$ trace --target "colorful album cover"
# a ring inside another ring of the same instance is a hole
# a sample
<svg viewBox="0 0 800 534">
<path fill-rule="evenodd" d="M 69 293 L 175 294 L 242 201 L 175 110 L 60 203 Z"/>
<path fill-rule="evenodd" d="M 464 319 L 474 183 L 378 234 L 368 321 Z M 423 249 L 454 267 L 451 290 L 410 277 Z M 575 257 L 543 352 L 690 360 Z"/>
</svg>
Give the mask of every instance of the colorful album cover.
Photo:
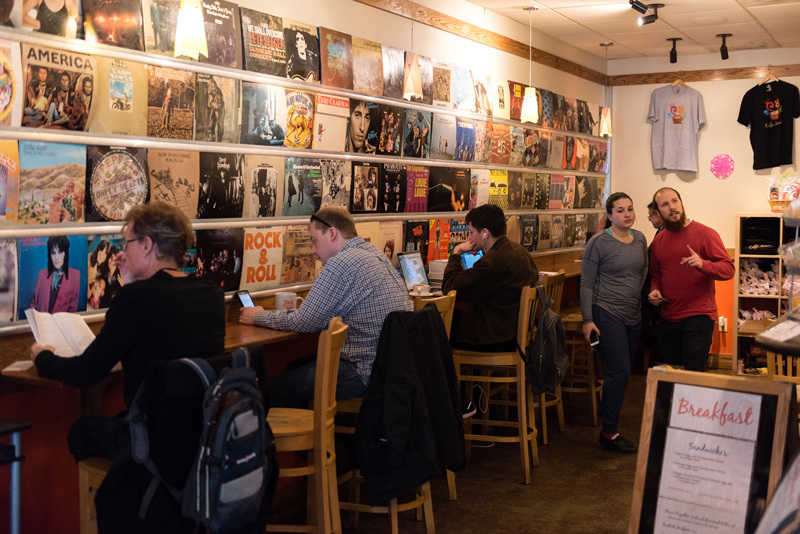
<svg viewBox="0 0 800 534">
<path fill-rule="evenodd" d="M 564 145 L 564 154 L 561 165 L 561 169 L 571 170 L 575 170 L 576 159 L 575 154 L 575 138 L 571 136 L 565 136 Z"/>
<path fill-rule="evenodd" d="M 454 83 L 454 65 L 437 59 L 431 59 L 433 71 L 433 106 L 449 110 L 454 109 L 453 95 Z"/>
<path fill-rule="evenodd" d="M 379 211 L 385 213 L 403 213 L 405 209 L 405 205 L 407 188 L 407 172 L 406 165 L 401 163 L 384 163 L 380 165 L 379 192 Z"/>
<path fill-rule="evenodd" d="M 504 210 L 508 208 L 508 172 L 505 170 L 490 169 L 490 177 L 489 204 L 497 206 Z"/>
<path fill-rule="evenodd" d="M 148 65 L 148 98 L 147 131 L 148 137 L 153 137 L 192 140 L 194 130 L 195 72 Z"/>
<path fill-rule="evenodd" d="M 453 72 L 454 77 L 453 88 L 453 106 L 456 110 L 469 113 L 475 113 L 475 99 L 472 81 L 472 75 L 470 70 L 456 65 Z"/>
<path fill-rule="evenodd" d="M 564 229 L 564 216 L 559 214 L 560 215 L 553 214 L 550 231 L 550 249 L 557 249 L 563 247 Z"/>
<path fill-rule="evenodd" d="M 525 142 L 525 129 L 512 126 L 510 128 L 510 153 L 509 164 L 515 166 L 524 166 Z"/>
<path fill-rule="evenodd" d="M 590 172 L 608 172 L 607 163 L 607 156 L 608 144 L 604 141 L 593 141 L 589 141 L 589 161 L 586 170 Z"/>
<path fill-rule="evenodd" d="M 312 252 L 312 247 L 307 224 L 292 226 L 287 226 L 284 230 L 284 251 L 280 279 L 280 284 L 287 284 L 315 280 L 317 269 L 315 258 Z"/>
<path fill-rule="evenodd" d="M 405 68 L 405 51 L 383 44 L 381 44 L 383 76 L 383 96 L 391 98 L 403 99 L 403 87 Z"/>
<path fill-rule="evenodd" d="M 574 138 L 574 170 L 579 171 L 588 171 L 590 156 L 589 141 L 582 138 Z"/>
<path fill-rule="evenodd" d="M 177 23 L 181 0 L 142 0 L 142 7 L 145 47 L 147 52 L 174 57 Z"/>
<path fill-rule="evenodd" d="M 352 181 L 351 162 L 346 160 L 332 159 L 323 159 L 319 161 L 322 181 L 322 197 L 321 206 L 340 206 L 350 211 L 351 185 Z"/>
<path fill-rule="evenodd" d="M 401 156 L 401 151 L 404 131 L 405 109 L 400 107 L 383 104 L 379 105 L 380 125 L 380 131 L 377 151 L 378 155 Z"/>
<path fill-rule="evenodd" d="M 283 242 L 284 227 L 278 226 L 276 227 L 252 228 L 244 228 L 244 237 L 242 263 L 242 271 L 239 289 L 256 290 L 278 286 L 281 271 L 284 247 Z"/>
<path fill-rule="evenodd" d="M 232 79 L 198 72 L 196 80 L 195 109 L 195 140 L 222 143 L 238 143 L 240 131 L 238 127 L 239 115 L 238 105 L 240 101 L 239 86 L 240 81 Z"/>
<path fill-rule="evenodd" d="M 450 228 L 448 244 L 448 256 L 453 253 L 455 247 L 467 241 L 469 233 L 469 228 L 464 219 L 450 219 Z"/>
<path fill-rule="evenodd" d="M 17 288 L 18 261 L 17 248 L 17 240 L 13 238 L 0 239 L 0 322 L 9 322 L 14 321 L 17 316 L 16 308 L 18 291 Z"/>
<path fill-rule="evenodd" d="M 471 70 L 472 84 L 475 106 L 475 113 L 489 117 L 493 116 L 492 104 L 492 100 L 489 96 L 492 84 L 490 75 Z"/>
<path fill-rule="evenodd" d="M 143 137 L 147 135 L 147 110 L 148 103 L 147 92 L 148 74 L 145 64 L 98 55 L 97 62 L 99 74 L 94 87 L 94 98 L 95 103 L 86 129 L 92 132 L 119 135 L 129 135 Z"/>
<path fill-rule="evenodd" d="M 17 224 L 36 224 L 84 221 L 84 206 L 85 202 L 84 187 L 86 179 L 86 146 L 82 145 L 27 141 L 19 141 L 19 160 L 20 164 L 19 193 L 17 216 Z"/>
<path fill-rule="evenodd" d="M 522 173 L 518 171 L 508 171 L 508 209 L 513 210 L 520 209 L 522 197 Z"/>
<path fill-rule="evenodd" d="M 491 174 L 489 169 L 472 169 L 472 171 L 469 210 L 481 205 L 488 204 L 489 200 L 491 184 Z"/>
<path fill-rule="evenodd" d="M 552 214 L 539 214 L 538 239 L 536 245 L 536 251 L 542 251 L 551 249 L 552 225 Z"/>
<path fill-rule="evenodd" d="M 245 188 L 243 217 L 272 217 L 281 216 L 282 208 L 284 168 L 284 158 L 279 156 L 272 156 L 249 154 L 244 156 L 244 176 Z"/>
<path fill-rule="evenodd" d="M 22 90 L 23 84 L 22 78 L 23 74 L 20 47 L 19 43 L 0 39 L 0 125 L 16 126 L 21 124 L 22 110 L 25 96 Z"/>
<path fill-rule="evenodd" d="M 472 174 L 470 169 L 462 168 L 456 168 L 454 171 L 453 195 L 452 204 L 454 211 L 464 211 L 467 209 L 470 195 Z"/>
<path fill-rule="evenodd" d="M 420 252 L 423 262 L 427 263 L 428 236 L 429 234 L 429 220 L 411 221 L 406 222 L 404 234 L 404 252 Z"/>
<path fill-rule="evenodd" d="M 375 154 L 380 140 L 381 120 L 379 104 L 363 100 L 350 99 L 350 110 L 347 125 L 347 134 L 344 152 L 371 154 Z"/>
<path fill-rule="evenodd" d="M 120 234 L 88 235 L 87 302 L 87 310 L 98 310 L 104 308 L 108 308 L 113 297 L 120 288 L 124 285 L 124 281 L 114 259 L 124 248 L 124 237 Z"/>
<path fill-rule="evenodd" d="M 530 166 L 544 168 L 549 166 L 549 162 L 551 151 L 551 147 L 553 140 L 553 136 L 550 132 L 535 131 L 533 137 L 534 141 L 533 148 L 533 154 Z"/>
<path fill-rule="evenodd" d="M 286 94 L 284 88 L 255 82 L 241 81 L 240 128 L 240 139 L 241 143 L 272 146 L 284 146 L 285 132 L 284 128 L 287 122 Z"/>
<path fill-rule="evenodd" d="M 286 77 L 286 61 L 283 26 L 283 21 L 281 17 L 239 6 L 240 11 L 243 45 L 243 62 L 245 70 L 282 77 Z"/>
<path fill-rule="evenodd" d="M 567 109 L 568 107 L 565 96 L 554 92 L 551 94 L 553 109 L 553 128 L 561 130 L 567 130 Z"/>
<path fill-rule="evenodd" d="M 319 83 L 320 79 L 320 51 L 317 27 L 311 26 L 301 22 L 283 18 L 284 42 L 286 53 L 286 76 L 291 79 L 302 80 L 310 82 Z"/>
<path fill-rule="evenodd" d="M 564 98 L 564 103 L 566 107 L 566 112 L 565 110 L 566 117 L 565 122 L 567 130 L 573 132 L 578 132 L 579 128 L 578 111 L 577 100 L 574 99 Z"/>
<path fill-rule="evenodd" d="M 377 163 L 353 161 L 352 166 L 352 187 L 351 210 L 353 213 L 378 212 L 378 192 L 380 164 Z"/>
<path fill-rule="evenodd" d="M 534 205 L 534 209 L 540 210 L 544 210 L 548 209 L 550 198 L 550 188 L 551 178 L 550 174 L 540 173 L 536 175 L 536 181 Z"/>
<path fill-rule="evenodd" d="M 286 104 L 287 112 L 286 133 L 284 139 L 284 146 L 297 149 L 310 149 L 313 141 L 314 119 L 316 103 L 316 94 L 305 91 L 286 89 Z"/>
<path fill-rule="evenodd" d="M 243 245 L 243 231 L 240 227 L 235 229 L 212 229 L 196 231 L 196 255 L 197 261 L 196 276 L 208 280 L 219 286 L 225 291 L 235 291 L 239 289 L 242 267 Z"/>
<path fill-rule="evenodd" d="M 381 250 L 382 250 L 392 264 L 396 269 L 400 268 L 397 255 L 401 250 L 403 239 L 403 221 L 380 221 L 379 226 L 379 237 L 377 241 L 374 245 Z"/>
<path fill-rule="evenodd" d="M 494 124 L 489 121 L 484 121 L 476 120 L 476 136 L 475 157 L 475 161 L 485 163 L 491 163 L 494 143 L 494 133 L 493 135 Z"/>
<path fill-rule="evenodd" d="M 319 26 L 320 48 L 321 80 L 323 85 L 348 89 L 353 89 L 353 72 L 352 39 L 351 35 Z"/>
<path fill-rule="evenodd" d="M 564 175 L 552 174 L 554 175 L 550 175 L 550 184 L 548 205 L 548 209 L 564 209 L 564 201 L 566 194 L 566 187 Z"/>
<path fill-rule="evenodd" d="M 431 219 L 428 234 L 428 250 L 427 263 L 437 260 L 447 260 L 449 257 L 450 219 Z"/>
<path fill-rule="evenodd" d="M 314 150 L 320 150 L 334 152 L 340 152 L 346 143 L 347 135 L 347 122 L 349 117 L 350 103 L 349 98 L 321 94 L 316 94 L 316 109 L 315 122 L 312 145 Z"/>
<path fill-rule="evenodd" d="M 507 79 L 496 76 L 491 76 L 490 97 L 494 118 L 506 119 L 510 119 L 511 98 L 509 92 L 509 83 Z"/>
<path fill-rule="evenodd" d="M 538 229 L 539 215 L 524 215 L 520 217 L 521 229 L 521 245 L 527 250 L 531 252 L 535 251 L 537 247 L 539 234 Z"/>
<path fill-rule="evenodd" d="M 56 35 L 73 39 L 83 37 L 82 16 L 80 2 L 73 0 L 66 0 L 60 3 L 48 4 L 44 2 L 32 2 L 28 0 L 22 3 L 22 27 L 47 34 Z"/>
<path fill-rule="evenodd" d="M 432 112 L 408 109 L 407 108 L 406 113 L 404 135 L 403 156 L 408 157 L 421 158 L 425 158 L 429 157 L 432 123 Z"/>
<path fill-rule="evenodd" d="M 147 149 L 88 145 L 86 149 L 87 164 L 86 197 L 86 222 L 115 221 L 122 221 L 129 210 L 133 207 L 147 202 L 149 198 L 147 159 Z"/>
<path fill-rule="evenodd" d="M 242 217 L 244 200 L 243 155 L 239 154 L 208 152 L 200 152 L 199 157 L 199 164 L 200 172 L 198 206 L 198 219 L 223 218 L 237 218 Z"/>
<path fill-rule="evenodd" d="M 85 131 L 94 106 L 94 86 L 98 78 L 97 63 L 96 59 L 85 54 L 47 48 L 34 45 L 22 44 L 26 84 L 26 93 L 22 123 L 23 127 L 39 127 L 63 130 Z"/>
<path fill-rule="evenodd" d="M 427 212 L 433 212 L 454 211 L 455 196 L 454 183 L 454 169 L 445 167 L 431 166 L 429 170 L 428 197 L 428 203 Z"/>
<path fill-rule="evenodd" d="M 206 51 L 198 50 L 191 46 L 187 46 L 180 38 L 176 40 L 175 57 L 187 56 L 195 61 L 220 66 L 238 69 L 243 68 L 242 53 L 242 34 L 239 8 L 237 4 L 223 0 L 201 2 L 203 22 L 205 31 Z"/>
<path fill-rule="evenodd" d="M 17 320 L 26 320 L 25 310 L 32 308 L 44 313 L 75 312 L 85 311 L 87 300 L 87 238 L 84 234 L 75 236 L 23 237 L 19 239 L 19 272 Z M 62 278 L 54 284 L 53 277 Z"/>
<path fill-rule="evenodd" d="M 553 93 L 544 89 L 537 88 L 537 102 L 539 106 L 540 123 L 542 127 L 551 128 L 555 128 L 554 120 Z"/>
<path fill-rule="evenodd" d="M 565 190 L 563 202 L 563 209 L 571 209 L 573 208 L 575 193 L 575 176 L 569 175 L 564 177 L 564 182 Z"/>
<path fill-rule="evenodd" d="M 430 159 L 453 160 L 455 155 L 457 130 L 456 123 L 456 117 L 449 114 L 437 112 L 433 116 L 433 126 L 431 140 Z"/>
<path fill-rule="evenodd" d="M 192 151 L 183 151 L 154 148 L 149 148 L 147 152 L 148 169 L 150 180 L 150 201 L 163 201 L 175 205 L 190 219 L 196 219 L 199 194 L 199 153 Z"/>
<path fill-rule="evenodd" d="M 383 94 L 383 75 L 382 44 L 353 36 L 352 41 L 353 63 L 353 90 L 360 92 L 380 96 Z"/>
<path fill-rule="evenodd" d="M 18 144 L 17 140 L 0 140 L 0 225 L 5 224 L 13 224 L 17 222 L 17 214 L 19 197 L 20 163 Z"/>
<path fill-rule="evenodd" d="M 143 29 L 143 20 L 140 0 L 81 0 L 83 15 L 84 32 L 86 41 L 141 51 L 145 51 Z"/>
<path fill-rule="evenodd" d="M 429 171 L 428 167 L 416 165 L 407 165 L 407 181 L 405 213 L 425 212 L 427 209 L 427 197 L 428 191 Z"/>
<path fill-rule="evenodd" d="M 456 117 L 456 147 L 453 159 L 457 161 L 474 161 L 475 151 L 475 143 L 476 129 L 475 120 Z"/>
<path fill-rule="evenodd" d="M 526 85 L 518 82 L 508 81 L 509 107 L 509 118 L 512 120 L 521 120 L 521 111 L 524 98 L 524 93 Z"/>
<path fill-rule="evenodd" d="M 284 190 L 283 216 L 304 215 L 311 215 L 320 208 L 322 196 L 322 184 L 320 160 L 316 158 L 306 158 L 290 157 L 285 159 L 284 168 L 285 185 Z"/>
<path fill-rule="evenodd" d="M 491 163 L 505 165 L 509 164 L 511 156 L 511 137 L 510 126 L 506 124 L 494 123 L 492 130 L 492 140 Z"/>
<path fill-rule="evenodd" d="M 11 28 L 21 28 L 23 19 L 22 10 L 23 0 L 6 0 L 4 7 L 0 12 L 0 26 Z"/>
</svg>

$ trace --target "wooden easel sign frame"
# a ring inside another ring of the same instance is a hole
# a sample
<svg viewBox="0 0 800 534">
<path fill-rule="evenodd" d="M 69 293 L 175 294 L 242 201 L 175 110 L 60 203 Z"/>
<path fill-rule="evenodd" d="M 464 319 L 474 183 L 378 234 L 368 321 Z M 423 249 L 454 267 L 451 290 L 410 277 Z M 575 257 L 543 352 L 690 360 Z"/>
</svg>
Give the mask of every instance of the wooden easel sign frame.
<svg viewBox="0 0 800 534">
<path fill-rule="evenodd" d="M 749 533 L 754 531 L 780 478 L 783 467 L 792 394 L 792 384 L 751 378 L 693 372 L 650 369 L 648 376 L 629 528 L 629 533 Z"/>
</svg>

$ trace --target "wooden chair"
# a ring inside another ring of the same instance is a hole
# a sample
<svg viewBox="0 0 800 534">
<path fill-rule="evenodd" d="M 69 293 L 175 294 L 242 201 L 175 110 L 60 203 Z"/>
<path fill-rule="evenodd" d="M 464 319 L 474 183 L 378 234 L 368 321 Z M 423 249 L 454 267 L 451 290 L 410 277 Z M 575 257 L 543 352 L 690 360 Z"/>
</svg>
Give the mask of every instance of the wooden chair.
<svg viewBox="0 0 800 534">
<path fill-rule="evenodd" d="M 800 424 L 800 357 L 779 354 L 771 352 L 767 352 L 767 375 L 770 380 L 789 382 L 796 384 L 796 391 L 798 410 L 798 421 Z"/>
<path fill-rule="evenodd" d="M 530 470 L 531 456 L 535 467 L 539 462 L 536 438 L 538 434 L 533 409 L 532 393 L 526 384 L 525 373 L 525 364 L 517 351 L 484 353 L 459 349 L 453 349 L 453 356 L 459 380 L 465 382 L 468 396 L 472 394 L 474 382 L 482 383 L 484 390 L 488 392 L 491 384 L 515 385 L 515 402 L 517 421 L 493 420 L 489 417 L 488 409 L 481 419 L 466 421 L 467 429 L 465 436 L 468 452 L 472 441 L 501 442 L 520 443 L 520 452 L 525 484 L 530 484 Z M 532 312 L 536 302 L 536 289 L 529 287 L 524 287 L 521 294 L 517 330 L 517 338 L 523 351 L 528 347 L 532 317 Z M 503 427 L 516 429 L 516 435 L 512 436 L 487 434 L 491 427 Z M 475 434 L 471 432 L 473 423 L 483 426 L 486 434 Z M 474 369 L 488 371 L 479 376 L 470 373 Z M 462 365 L 468 370 L 465 374 Z"/>
<path fill-rule="evenodd" d="M 559 385 L 553 391 L 542 393 L 538 399 L 534 399 L 533 409 L 540 408 L 541 412 L 542 437 L 542 441 L 545 446 L 548 442 L 547 415 L 547 408 L 555 406 L 557 410 L 558 424 L 560 432 L 565 432 L 565 426 L 561 386 Z M 562 296 L 565 277 L 565 272 L 562 268 L 557 274 L 553 275 L 543 274 L 541 284 L 544 287 L 547 297 L 552 301 L 551 308 L 555 313 L 560 314 Z M 541 308 L 538 304 L 536 308 Z"/>
<path fill-rule="evenodd" d="M 587 393 L 594 427 L 598 425 L 598 412 L 599 402 L 602 398 L 602 380 L 597 379 L 597 374 L 594 350 L 585 340 L 582 330 L 582 316 L 580 308 L 563 313 L 562 318 L 566 329 L 565 349 L 570 362 L 567 373 L 561 386 L 561 393 Z"/>
<path fill-rule="evenodd" d="M 335 396 L 340 355 L 348 327 L 343 324 L 339 316 L 331 320 L 328 329 L 319 334 L 313 410 L 271 407 L 267 419 L 273 431 L 277 451 L 310 451 L 308 465 L 299 467 L 281 467 L 280 477 L 308 476 L 308 525 L 287 525 L 269 524 L 266 530 L 270 532 L 300 532 L 341 533 L 334 442 L 334 418 L 337 408 Z"/>
</svg>

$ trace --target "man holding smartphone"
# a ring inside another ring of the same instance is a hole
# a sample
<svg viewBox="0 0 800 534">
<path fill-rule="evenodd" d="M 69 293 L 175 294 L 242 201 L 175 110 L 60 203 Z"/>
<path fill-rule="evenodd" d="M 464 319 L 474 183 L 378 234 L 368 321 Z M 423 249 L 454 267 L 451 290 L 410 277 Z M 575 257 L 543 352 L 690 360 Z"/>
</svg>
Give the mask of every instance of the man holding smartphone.
<svg viewBox="0 0 800 534">
<path fill-rule="evenodd" d="M 529 252 L 518 243 L 510 241 L 505 235 L 506 229 L 505 215 L 501 208 L 491 205 L 482 205 L 471 210 L 465 218 L 469 231 L 468 240 L 456 246 L 448 261 L 443 278 L 443 293 L 457 290 L 457 300 L 467 308 L 457 307 L 451 332 L 451 346 L 469 350 L 498 351 L 516 350 L 516 329 L 520 295 L 523 287 L 538 283 L 538 269 Z M 461 255 L 482 252 L 484 256 L 468 269 L 464 268 Z"/>
</svg>

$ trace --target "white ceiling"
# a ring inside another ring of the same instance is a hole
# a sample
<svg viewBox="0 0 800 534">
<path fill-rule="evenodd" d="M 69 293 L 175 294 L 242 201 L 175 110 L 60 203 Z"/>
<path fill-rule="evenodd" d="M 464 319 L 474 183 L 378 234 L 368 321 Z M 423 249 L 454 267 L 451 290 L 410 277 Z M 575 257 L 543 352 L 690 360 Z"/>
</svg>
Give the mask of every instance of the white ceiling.
<svg viewBox="0 0 800 534">
<path fill-rule="evenodd" d="M 629 0 L 469 0 L 474 3 L 527 25 L 529 21 L 529 12 L 524 10 L 525 5 L 539 8 L 531 14 L 532 24 L 535 29 L 600 57 L 606 57 L 606 52 L 600 43 L 612 42 L 613 46 L 608 47 L 608 59 L 621 59 L 666 56 L 672 44 L 665 40 L 672 37 L 683 38 L 676 44 L 680 55 L 718 53 L 722 40 L 715 35 L 725 33 L 733 34 L 726 40 L 730 55 L 739 50 L 790 48 L 800 48 L 800 0 L 659 0 L 665 7 L 658 9 L 658 21 L 644 26 L 638 26 L 639 13 L 630 7 Z M 641 0 L 645 5 L 656 1 Z"/>
</svg>

